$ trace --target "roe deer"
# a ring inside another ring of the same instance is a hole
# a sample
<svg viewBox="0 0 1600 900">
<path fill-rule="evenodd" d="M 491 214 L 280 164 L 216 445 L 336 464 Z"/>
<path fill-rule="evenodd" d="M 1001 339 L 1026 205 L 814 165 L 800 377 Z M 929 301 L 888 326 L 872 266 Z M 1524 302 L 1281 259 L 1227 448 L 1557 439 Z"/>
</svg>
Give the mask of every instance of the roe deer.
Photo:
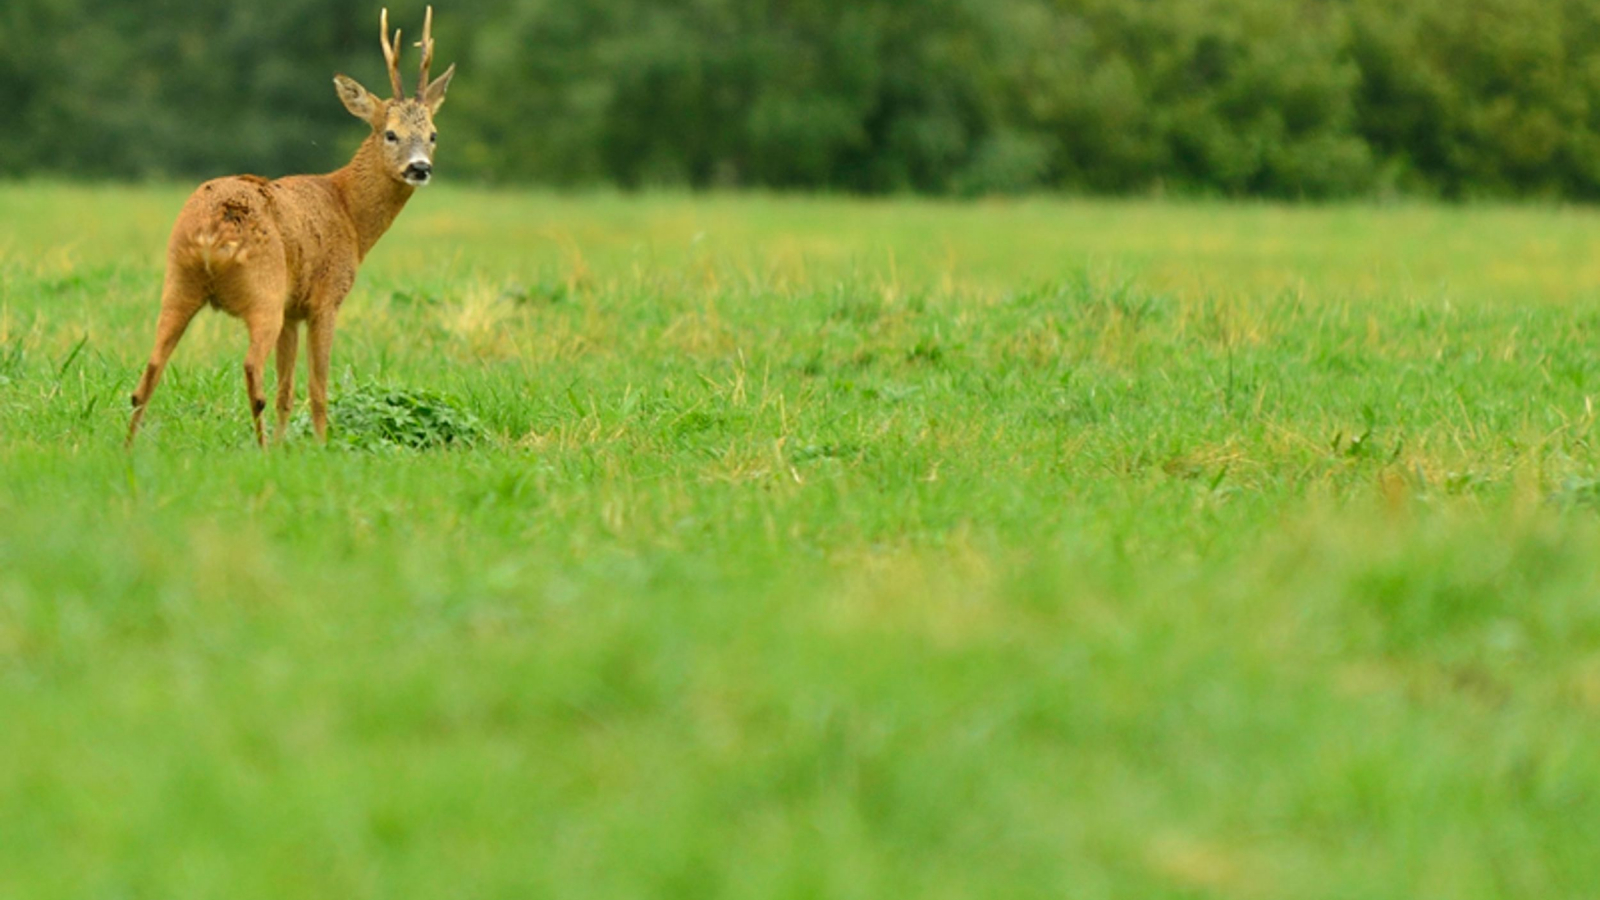
<svg viewBox="0 0 1600 900">
<path fill-rule="evenodd" d="M 309 349 L 309 389 L 314 430 L 319 440 L 326 440 L 328 371 L 336 315 L 366 254 L 386 231 L 418 186 L 429 183 L 437 137 L 433 123 L 456 67 L 452 65 L 436 80 L 428 82 L 433 52 L 431 5 L 424 16 L 420 78 L 414 99 L 405 97 L 399 68 L 400 30 L 390 40 L 386 8 L 380 19 L 381 38 L 394 98 L 382 101 L 353 79 L 338 73 L 334 79 L 338 95 L 350 113 L 372 125 L 372 131 L 346 166 L 327 175 L 285 177 L 272 182 L 254 175 L 226 177 L 205 183 L 187 200 L 171 233 L 154 350 L 134 394 L 127 443 L 131 447 L 142 417 L 172 353 L 194 315 L 208 303 L 244 321 L 249 335 L 244 378 L 258 445 L 265 448 L 263 372 L 268 352 L 276 344 L 277 393 L 275 441 L 283 438 L 293 401 L 293 371 L 299 344 L 298 326 L 306 324 Z"/>
</svg>

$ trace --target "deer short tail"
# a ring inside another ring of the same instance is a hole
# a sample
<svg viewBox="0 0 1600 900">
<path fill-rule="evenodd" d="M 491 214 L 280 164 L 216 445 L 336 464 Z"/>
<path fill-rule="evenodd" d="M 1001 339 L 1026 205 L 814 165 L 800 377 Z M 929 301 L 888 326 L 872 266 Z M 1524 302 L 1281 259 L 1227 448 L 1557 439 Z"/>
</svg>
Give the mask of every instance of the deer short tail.
<svg viewBox="0 0 1600 900">
<path fill-rule="evenodd" d="M 227 223 L 201 229 L 194 234 L 190 241 L 189 251 L 195 264 L 208 275 L 215 276 L 247 260 L 249 256 L 249 249 L 237 229 Z"/>
</svg>

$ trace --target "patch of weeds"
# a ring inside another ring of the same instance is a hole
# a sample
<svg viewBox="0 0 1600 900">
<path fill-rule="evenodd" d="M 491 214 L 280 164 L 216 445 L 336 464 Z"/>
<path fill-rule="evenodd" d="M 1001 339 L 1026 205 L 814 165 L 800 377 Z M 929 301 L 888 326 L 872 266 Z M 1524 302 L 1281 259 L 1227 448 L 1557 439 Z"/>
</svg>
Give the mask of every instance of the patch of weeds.
<svg viewBox="0 0 1600 900">
<path fill-rule="evenodd" d="M 427 307 L 436 306 L 441 302 L 441 298 L 431 293 L 416 291 L 395 290 L 391 295 L 391 302 L 397 306 L 408 307 Z"/>
<path fill-rule="evenodd" d="M 1168 297 L 1147 292 L 1135 286 L 1131 280 L 1125 280 L 1104 296 L 1104 301 L 1107 307 L 1118 315 L 1137 326 L 1148 321 L 1157 321 L 1165 318 L 1172 305 Z"/>
<path fill-rule="evenodd" d="M 721 416 L 698 410 L 692 410 L 679 416 L 672 424 L 672 433 L 678 437 L 682 437 L 697 434 L 721 427 L 725 423 Z"/>
<path fill-rule="evenodd" d="M 1136 328 L 1168 318 L 1173 306 L 1171 297 L 1142 290 L 1129 278 L 1109 288 L 1101 287 L 1086 273 L 1080 273 L 1076 278 L 1035 291 L 1019 293 L 1012 301 L 1021 308 L 1032 308 L 1041 304 L 1064 313 L 1076 320 L 1101 324 L 1122 320 Z"/>
<path fill-rule="evenodd" d="M 917 385 L 887 384 L 862 384 L 849 380 L 838 380 L 833 383 L 834 392 L 845 395 L 854 395 L 865 401 L 882 401 L 888 403 L 897 403 L 912 399 L 922 393 L 922 388 Z"/>
<path fill-rule="evenodd" d="M 19 374 L 22 370 L 25 357 L 22 334 L 18 334 L 6 348 L 0 348 L 0 375 L 8 376 Z"/>
<path fill-rule="evenodd" d="M 1474 471 L 1453 471 L 1446 474 L 1444 480 L 1445 490 L 1452 495 L 1460 495 L 1478 492 L 1492 483 L 1492 479 L 1487 475 Z"/>
<path fill-rule="evenodd" d="M 569 298 L 571 292 L 568 281 L 564 279 L 546 278 L 532 285 L 511 282 L 505 285 L 500 292 L 500 298 L 519 306 L 545 306 L 558 304 Z"/>
<path fill-rule="evenodd" d="M 880 398 L 891 403 L 898 403 L 912 399 L 922 394 L 924 389 L 920 386 L 913 384 L 892 384 L 885 384 L 878 390 L 869 389 L 869 399 L 876 399 Z"/>
<path fill-rule="evenodd" d="M 1376 414 L 1369 405 L 1363 409 L 1364 427 L 1360 433 L 1352 436 L 1346 441 L 1342 431 L 1336 433 L 1331 443 L 1330 448 L 1333 455 L 1350 460 L 1378 460 L 1392 463 L 1398 459 L 1404 448 L 1404 438 L 1397 439 L 1391 447 L 1387 447 L 1375 437 L 1376 425 Z"/>
<path fill-rule="evenodd" d="M 329 403 L 329 445 L 352 450 L 427 450 L 448 447 L 470 447 L 486 438 L 486 431 L 476 416 L 443 396 L 429 391 L 369 383 L 347 387 Z M 312 434 L 309 413 L 303 410 L 294 419 L 292 431 L 298 439 Z"/>
<path fill-rule="evenodd" d="M 1505 574 L 1501 571 L 1418 566 L 1413 563 L 1399 562 L 1380 566 L 1353 580 L 1350 593 L 1379 616 L 1384 625 L 1384 642 L 1391 650 L 1410 651 L 1437 646 L 1440 642 L 1469 637 L 1489 625 L 1498 623 L 1506 611 L 1504 597 L 1508 590 Z"/>
<path fill-rule="evenodd" d="M 945 352 L 942 346 L 935 339 L 923 338 L 906 354 L 907 363 L 935 365 L 942 363 L 945 357 Z"/>
<path fill-rule="evenodd" d="M 46 293 L 56 296 L 83 289 L 89 284 L 89 279 L 85 276 L 77 273 L 41 282 L 41 287 Z"/>
<path fill-rule="evenodd" d="M 824 443 L 822 444 L 805 444 L 791 451 L 789 455 L 790 462 L 799 463 L 820 460 L 848 460 L 859 459 L 863 454 L 863 449 L 860 445 L 852 443 Z"/>
<path fill-rule="evenodd" d="M 884 313 L 884 306 L 881 300 L 862 294 L 851 294 L 842 295 L 829 311 L 828 318 L 833 321 L 850 323 L 860 326 L 870 325 L 881 319 Z"/>
<path fill-rule="evenodd" d="M 1572 476 L 1565 479 L 1559 488 L 1552 492 L 1549 499 L 1554 504 L 1569 509 L 1577 509 L 1600 510 L 1600 477 L 1588 477 Z"/>
</svg>

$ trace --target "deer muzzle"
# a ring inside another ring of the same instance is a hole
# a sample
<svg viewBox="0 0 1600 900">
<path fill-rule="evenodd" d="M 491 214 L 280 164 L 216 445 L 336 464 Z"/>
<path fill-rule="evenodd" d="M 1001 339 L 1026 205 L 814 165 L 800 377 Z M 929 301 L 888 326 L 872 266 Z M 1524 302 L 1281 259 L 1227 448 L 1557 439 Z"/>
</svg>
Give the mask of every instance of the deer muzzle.
<svg viewBox="0 0 1600 900">
<path fill-rule="evenodd" d="M 411 162 L 403 171 L 402 176 L 407 183 L 416 186 L 426 185 L 431 180 L 432 164 L 424 160 L 417 160 Z"/>
</svg>

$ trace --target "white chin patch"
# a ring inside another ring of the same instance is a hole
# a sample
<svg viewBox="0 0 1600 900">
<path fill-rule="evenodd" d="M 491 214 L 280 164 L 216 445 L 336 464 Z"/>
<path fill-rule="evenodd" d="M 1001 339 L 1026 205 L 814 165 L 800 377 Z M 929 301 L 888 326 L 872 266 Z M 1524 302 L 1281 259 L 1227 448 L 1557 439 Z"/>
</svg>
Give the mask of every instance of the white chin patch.
<svg viewBox="0 0 1600 900">
<path fill-rule="evenodd" d="M 425 186 L 430 183 L 430 176 L 415 176 L 408 174 L 403 176 L 403 180 L 408 184 L 415 187 Z"/>
</svg>

